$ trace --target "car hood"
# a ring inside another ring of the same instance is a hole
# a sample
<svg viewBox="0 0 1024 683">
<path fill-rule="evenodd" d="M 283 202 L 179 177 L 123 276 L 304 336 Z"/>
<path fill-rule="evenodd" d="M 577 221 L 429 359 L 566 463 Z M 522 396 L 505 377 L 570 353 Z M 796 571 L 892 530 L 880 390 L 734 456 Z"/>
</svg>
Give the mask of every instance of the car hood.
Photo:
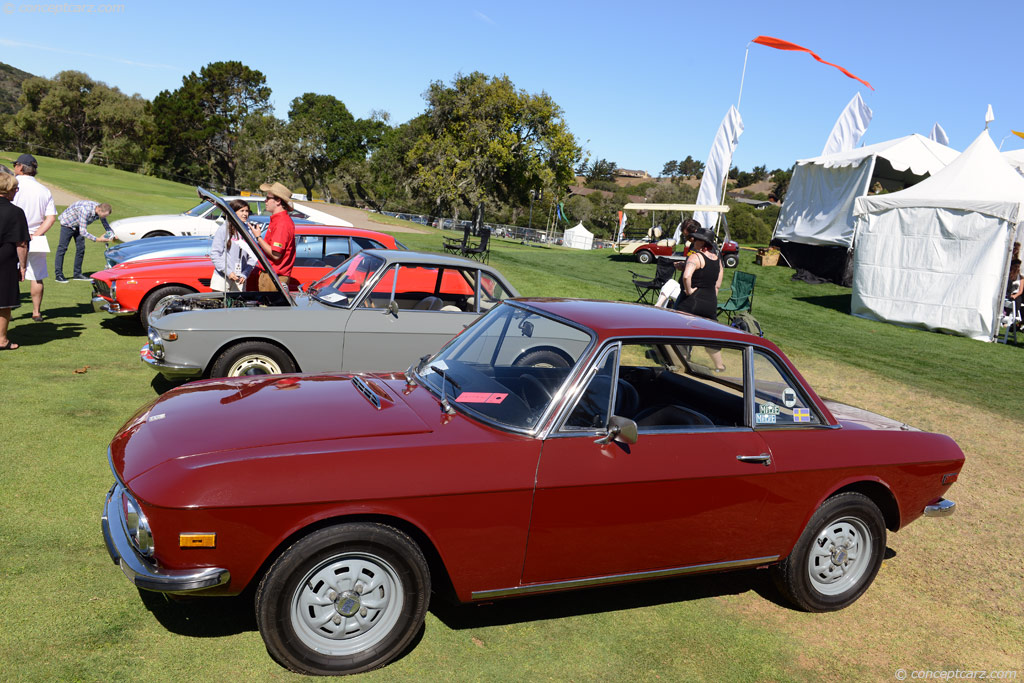
<svg viewBox="0 0 1024 683">
<path fill-rule="evenodd" d="M 171 249 L 205 248 L 207 252 L 212 245 L 212 236 L 170 236 L 168 237 L 158 237 L 123 243 L 105 250 L 105 257 L 112 257 L 122 261 L 137 257 L 148 253 Z"/>
<path fill-rule="evenodd" d="M 282 375 L 269 377 L 210 380 L 191 383 L 168 392 L 136 413 L 122 428 L 111 443 L 111 464 L 121 481 L 129 485 L 150 472 L 165 485 L 169 479 L 186 477 L 188 473 L 237 462 L 328 449 L 338 450 L 340 442 L 349 443 L 376 437 L 392 438 L 432 431 L 413 409 L 382 380 L 371 375 L 359 375 L 363 382 L 353 381 L 353 375 Z M 369 398 L 359 385 L 369 390 Z"/>
<path fill-rule="evenodd" d="M 897 431 L 921 431 L 916 428 L 893 419 L 856 407 L 830 400 L 822 400 L 835 418 L 846 428 Z"/>
<path fill-rule="evenodd" d="M 95 273 L 90 277 L 103 280 L 133 278 L 158 278 L 167 279 L 171 273 L 184 269 L 191 270 L 198 268 L 212 268 L 212 260 L 208 257 L 184 256 L 180 257 L 161 258 L 121 263 L 107 269 Z"/>
<path fill-rule="evenodd" d="M 191 219 L 196 219 L 196 217 L 190 216 L 183 214 L 162 214 L 160 215 L 151 215 L 131 217 L 119 219 L 111 223 L 111 227 L 118 226 L 137 226 L 152 223 L 164 223 L 168 221 L 175 221 Z"/>
</svg>

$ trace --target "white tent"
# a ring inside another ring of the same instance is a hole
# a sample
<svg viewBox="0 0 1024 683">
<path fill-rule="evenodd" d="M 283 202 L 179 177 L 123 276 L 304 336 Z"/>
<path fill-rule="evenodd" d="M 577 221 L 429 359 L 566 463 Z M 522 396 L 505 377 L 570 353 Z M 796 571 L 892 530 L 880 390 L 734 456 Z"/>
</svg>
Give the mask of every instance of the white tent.
<svg viewBox="0 0 1024 683">
<path fill-rule="evenodd" d="M 957 157 L 957 151 L 916 134 L 847 151 L 797 161 L 772 238 L 783 242 L 783 252 L 793 267 L 802 268 L 837 282 L 843 282 L 847 251 L 853 242 L 854 224 L 853 208 L 855 199 L 868 193 L 874 179 L 890 189 L 899 189 L 920 181 L 923 177 L 936 172 Z M 786 248 L 794 244 L 807 246 Z"/>
<path fill-rule="evenodd" d="M 593 243 L 594 235 L 583 226 L 582 221 L 575 226 L 565 231 L 563 235 L 563 244 L 568 247 L 588 250 L 592 249 Z"/>
<path fill-rule="evenodd" d="M 1005 292 L 1008 263 L 1013 240 L 1020 239 L 1020 223 L 1024 218 L 1024 179 L 1001 157 L 986 130 L 962 154 L 933 176 L 901 192 L 857 198 L 854 211 L 857 218 L 851 312 L 857 316 L 969 336 L 976 339 L 991 340 L 997 334 L 1000 310 Z"/>
<path fill-rule="evenodd" d="M 1016 150 L 1012 150 L 1001 153 L 1004 159 L 1018 170 L 1018 172 L 1024 175 L 1024 149 L 1020 149 Z"/>
</svg>

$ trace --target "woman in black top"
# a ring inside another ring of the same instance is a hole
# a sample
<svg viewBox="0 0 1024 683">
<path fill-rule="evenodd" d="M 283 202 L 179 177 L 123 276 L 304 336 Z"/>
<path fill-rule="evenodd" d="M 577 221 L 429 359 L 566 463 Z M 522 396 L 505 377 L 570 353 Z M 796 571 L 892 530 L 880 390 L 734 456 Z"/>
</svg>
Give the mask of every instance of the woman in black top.
<svg viewBox="0 0 1024 683">
<path fill-rule="evenodd" d="M 7 333 L 12 309 L 20 305 L 19 283 L 23 278 L 27 261 L 29 234 L 25 213 L 11 202 L 18 188 L 15 176 L 0 172 L 0 350 L 13 350 L 20 347 L 8 340 Z"/>
<path fill-rule="evenodd" d="M 694 231 L 689 255 L 685 262 L 676 264 L 677 269 L 683 269 L 682 284 L 684 296 L 680 296 L 676 303 L 676 309 L 712 320 L 717 320 L 718 294 L 722 281 L 723 271 L 713 233 L 703 227 Z M 708 352 L 714 362 L 716 373 L 725 369 L 719 349 L 707 347 Z"/>
</svg>

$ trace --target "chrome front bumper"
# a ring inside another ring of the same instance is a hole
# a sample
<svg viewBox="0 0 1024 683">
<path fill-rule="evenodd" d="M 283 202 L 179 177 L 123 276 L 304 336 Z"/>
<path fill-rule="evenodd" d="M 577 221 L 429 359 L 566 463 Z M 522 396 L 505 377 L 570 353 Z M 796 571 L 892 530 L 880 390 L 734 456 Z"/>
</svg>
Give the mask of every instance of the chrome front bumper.
<svg viewBox="0 0 1024 683">
<path fill-rule="evenodd" d="M 123 309 L 119 304 L 110 302 L 102 297 L 95 295 L 92 299 L 92 304 L 94 312 L 98 312 L 102 311 L 117 316 L 122 317 L 133 316 L 137 314 L 136 310 Z"/>
<path fill-rule="evenodd" d="M 123 512 L 123 507 L 120 503 L 122 487 L 116 482 L 107 493 L 101 520 L 102 529 L 108 552 L 114 563 L 118 564 L 125 576 L 139 588 L 166 593 L 188 593 L 228 583 L 230 575 L 227 569 L 206 567 L 185 570 L 164 570 L 139 554 L 129 538 Z"/>
<path fill-rule="evenodd" d="M 147 365 L 169 379 L 196 377 L 202 376 L 203 368 L 193 366 L 169 364 L 155 358 L 148 343 L 140 349 L 140 360 Z"/>
<path fill-rule="evenodd" d="M 923 513 L 925 517 L 946 517 L 951 515 L 955 512 L 956 504 L 953 500 L 941 499 L 936 503 L 932 504 L 925 507 Z"/>
</svg>

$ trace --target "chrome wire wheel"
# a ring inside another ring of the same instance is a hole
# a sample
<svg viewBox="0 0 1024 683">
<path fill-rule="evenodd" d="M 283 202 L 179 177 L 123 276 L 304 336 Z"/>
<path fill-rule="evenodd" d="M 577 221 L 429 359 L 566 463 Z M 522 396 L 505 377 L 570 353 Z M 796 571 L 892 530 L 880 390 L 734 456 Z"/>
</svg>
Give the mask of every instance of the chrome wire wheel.
<svg viewBox="0 0 1024 683">
<path fill-rule="evenodd" d="M 842 517 L 827 524 L 819 531 L 808 552 L 806 567 L 813 589 L 824 595 L 838 595 L 856 586 L 870 569 L 872 565 L 873 548 L 871 534 L 861 519 L 854 517 Z"/>
<path fill-rule="evenodd" d="M 354 655 L 366 651 L 391 634 L 403 611 L 404 592 L 400 576 L 389 563 L 375 555 L 363 553 L 347 553 L 331 557 L 310 570 L 297 586 L 290 601 L 290 621 L 295 634 L 304 645 L 319 653 L 330 656 Z"/>
<path fill-rule="evenodd" d="M 279 365 L 273 359 L 268 356 L 260 354 L 254 354 L 240 357 L 228 370 L 227 376 L 232 377 L 281 374 L 283 372 Z"/>
</svg>

